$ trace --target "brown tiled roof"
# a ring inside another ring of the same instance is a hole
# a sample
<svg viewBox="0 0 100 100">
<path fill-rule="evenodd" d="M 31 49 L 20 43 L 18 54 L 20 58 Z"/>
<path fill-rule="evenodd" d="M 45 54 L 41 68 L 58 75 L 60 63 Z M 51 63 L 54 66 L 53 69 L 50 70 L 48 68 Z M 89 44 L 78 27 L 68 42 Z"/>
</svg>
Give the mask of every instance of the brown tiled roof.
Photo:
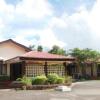
<svg viewBox="0 0 100 100">
<path fill-rule="evenodd" d="M 68 60 L 66 59 L 72 60 L 76 59 L 73 57 L 69 57 L 55 54 L 52 54 L 45 52 L 31 51 L 30 52 L 23 54 L 25 55 L 23 55 L 19 57 L 30 58 L 44 59 L 63 59 Z"/>
<path fill-rule="evenodd" d="M 27 51 L 29 51 L 27 52 L 31 51 L 31 49 L 19 43 L 18 43 L 15 41 L 11 39 L 10 39 L 0 42 L 0 44 L 7 43 L 7 42 L 11 42 L 17 45 L 18 46 L 22 47 L 23 48 Z"/>
</svg>

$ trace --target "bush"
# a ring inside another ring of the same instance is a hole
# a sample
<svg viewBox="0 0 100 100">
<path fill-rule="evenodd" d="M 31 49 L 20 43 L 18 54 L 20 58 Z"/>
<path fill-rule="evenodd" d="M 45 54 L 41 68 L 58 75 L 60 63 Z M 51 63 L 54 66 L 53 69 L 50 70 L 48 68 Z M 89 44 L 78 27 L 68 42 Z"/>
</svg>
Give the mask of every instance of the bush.
<svg viewBox="0 0 100 100">
<path fill-rule="evenodd" d="M 57 80 L 57 84 L 63 84 L 65 80 L 64 78 L 60 77 L 58 77 Z"/>
<path fill-rule="evenodd" d="M 72 83 L 72 77 L 70 76 L 66 76 L 65 79 L 65 83 L 70 84 Z"/>
<path fill-rule="evenodd" d="M 50 84 L 56 84 L 57 83 L 57 79 L 60 77 L 56 74 L 49 74 L 47 75 L 48 81 Z"/>
<path fill-rule="evenodd" d="M 35 85 L 41 85 L 46 84 L 47 80 L 46 76 L 42 75 L 41 76 L 37 76 L 33 78 L 32 79 L 32 84 Z"/>
<path fill-rule="evenodd" d="M 24 77 L 16 79 L 16 81 L 20 81 L 22 84 L 27 85 L 31 85 L 32 83 L 32 79 L 28 77 L 25 77 L 24 75 Z"/>
<path fill-rule="evenodd" d="M 1 75 L 0 77 L 0 81 L 9 81 L 10 79 L 10 77 L 6 75 Z"/>
</svg>

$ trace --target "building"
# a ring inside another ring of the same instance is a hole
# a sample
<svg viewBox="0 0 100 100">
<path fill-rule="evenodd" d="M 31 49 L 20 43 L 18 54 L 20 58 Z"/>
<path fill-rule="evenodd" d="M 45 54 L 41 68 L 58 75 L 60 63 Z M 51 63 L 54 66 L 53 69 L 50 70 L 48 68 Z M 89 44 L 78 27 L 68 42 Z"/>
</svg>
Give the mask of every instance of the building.
<svg viewBox="0 0 100 100">
<path fill-rule="evenodd" d="M 62 76 L 66 74 L 72 75 L 74 71 L 75 73 L 77 68 L 78 67 L 74 67 L 76 66 L 72 64 L 76 63 L 75 62 L 75 58 L 71 57 L 64 56 L 52 54 L 44 52 L 31 51 L 29 48 L 10 39 L 5 41 L 0 42 L 0 75 L 8 75 L 12 81 L 13 80 L 14 80 L 25 75 L 29 77 L 31 77 L 44 74 L 46 75 L 50 73 L 56 73 Z M 71 66 L 70 66 L 67 68 L 68 65 L 72 65 Z"/>
</svg>

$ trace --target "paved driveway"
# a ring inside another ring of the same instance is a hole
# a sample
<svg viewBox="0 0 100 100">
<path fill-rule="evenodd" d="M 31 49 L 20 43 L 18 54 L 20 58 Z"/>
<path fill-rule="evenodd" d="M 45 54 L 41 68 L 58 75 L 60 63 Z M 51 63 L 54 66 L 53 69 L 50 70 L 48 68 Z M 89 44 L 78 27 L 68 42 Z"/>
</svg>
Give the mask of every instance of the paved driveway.
<svg viewBox="0 0 100 100">
<path fill-rule="evenodd" d="M 0 100 L 100 100 L 100 81 L 87 81 L 89 82 L 84 82 L 78 83 L 75 85 L 73 87 L 71 92 L 62 92 L 51 90 L 43 90 L 39 91 L 41 90 L 24 91 L 17 91 L 13 90 L 1 91 L 0 89 Z"/>
</svg>

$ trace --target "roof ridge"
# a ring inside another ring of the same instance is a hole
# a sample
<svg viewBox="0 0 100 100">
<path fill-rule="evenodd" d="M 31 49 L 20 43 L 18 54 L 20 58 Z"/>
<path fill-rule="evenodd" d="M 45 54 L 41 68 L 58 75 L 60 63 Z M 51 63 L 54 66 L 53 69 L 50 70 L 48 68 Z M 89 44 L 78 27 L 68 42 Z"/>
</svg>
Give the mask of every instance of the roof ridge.
<svg viewBox="0 0 100 100">
<path fill-rule="evenodd" d="M 7 42 L 10 42 L 8 41 L 12 42 L 17 45 L 27 50 L 27 51 L 31 51 L 31 49 L 24 45 L 17 42 L 12 39 L 8 39 L 8 40 L 1 41 L 0 44 Z"/>
</svg>

